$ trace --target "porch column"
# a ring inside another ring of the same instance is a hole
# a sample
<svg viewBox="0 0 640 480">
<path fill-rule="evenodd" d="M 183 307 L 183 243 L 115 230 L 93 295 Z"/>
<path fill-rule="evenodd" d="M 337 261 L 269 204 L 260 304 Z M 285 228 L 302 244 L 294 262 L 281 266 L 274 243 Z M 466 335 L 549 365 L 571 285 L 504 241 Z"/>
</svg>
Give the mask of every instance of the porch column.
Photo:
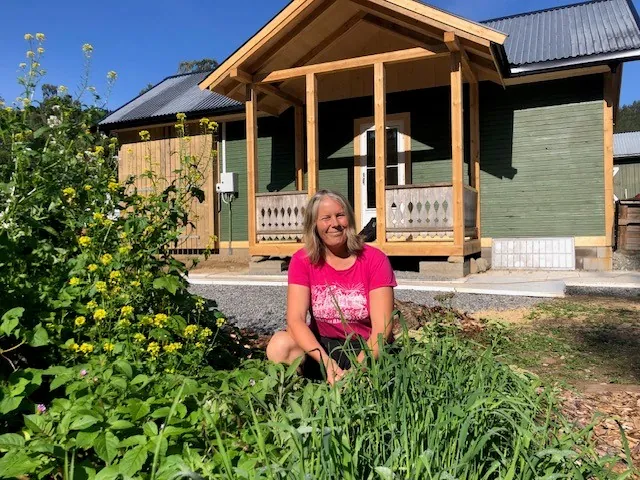
<svg viewBox="0 0 640 480">
<path fill-rule="evenodd" d="M 294 106 L 295 126 L 295 155 L 296 187 L 298 191 L 304 191 L 304 111 L 302 106 Z"/>
<path fill-rule="evenodd" d="M 469 84 L 470 100 L 470 137 L 471 159 L 471 171 L 470 180 L 471 186 L 475 188 L 477 192 L 476 219 L 477 238 L 481 238 L 481 228 L 480 187 L 480 130 L 479 107 L 479 86 L 478 82 L 472 82 Z"/>
<path fill-rule="evenodd" d="M 246 135 L 247 157 L 247 188 L 248 210 L 248 235 L 249 247 L 255 247 L 257 238 L 256 231 L 256 206 L 257 180 L 257 162 L 258 158 L 257 139 L 257 92 L 253 84 L 248 84 L 246 87 Z"/>
<path fill-rule="evenodd" d="M 379 244 L 386 244 L 386 186 L 385 184 L 387 156 L 386 117 L 386 78 L 385 65 L 377 62 L 374 66 L 374 110 L 375 132 L 375 169 L 376 191 L 376 237 Z"/>
<path fill-rule="evenodd" d="M 463 88 L 462 75 L 461 52 L 451 52 L 451 71 L 450 75 L 451 85 L 451 91 L 452 163 L 453 203 L 454 239 L 454 244 L 457 248 L 461 257 L 464 253 L 464 241 L 465 237 L 464 224 L 464 187 L 463 183 L 464 161 L 464 141 L 463 118 Z"/>
<path fill-rule="evenodd" d="M 310 198 L 317 192 L 318 188 L 319 151 L 318 132 L 318 107 L 317 84 L 317 76 L 313 73 L 306 74 L 306 100 L 307 122 L 307 151 L 308 173 L 308 194 Z"/>
</svg>

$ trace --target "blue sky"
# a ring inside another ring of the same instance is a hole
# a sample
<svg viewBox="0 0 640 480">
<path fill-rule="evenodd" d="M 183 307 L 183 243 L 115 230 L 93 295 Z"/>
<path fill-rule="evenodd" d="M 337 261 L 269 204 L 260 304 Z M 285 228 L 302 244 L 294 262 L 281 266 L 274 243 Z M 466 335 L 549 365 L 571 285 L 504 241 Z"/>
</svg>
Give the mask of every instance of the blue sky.
<svg viewBox="0 0 640 480">
<path fill-rule="evenodd" d="M 104 91 L 107 71 L 115 70 L 119 77 L 110 98 L 109 108 L 114 109 L 132 99 L 148 83 L 157 83 L 165 77 L 174 74 L 180 61 L 209 57 L 222 61 L 261 27 L 286 4 L 289 0 L 216 0 L 209 2 L 190 0 L 177 1 L 157 0 L 153 2 L 129 0 L 112 0 L 108 2 L 90 2 L 75 0 L 56 2 L 41 0 L 2 0 L 0 11 L 4 20 L 0 35 L 0 95 L 10 104 L 21 92 L 16 80 L 19 63 L 25 60 L 26 45 L 23 34 L 41 32 L 46 35 L 45 52 L 42 63 L 47 72 L 46 82 L 66 86 L 72 91 L 78 85 L 83 68 L 82 44 L 89 43 L 94 46 L 93 64 L 91 82 L 100 92 Z M 474 20 L 480 20 L 572 3 L 570 0 L 431 0 L 431 4 Z M 640 99 L 640 61 L 625 65 L 621 103 L 626 104 Z M 636 8 L 640 7 L 640 0 L 634 0 Z"/>
</svg>

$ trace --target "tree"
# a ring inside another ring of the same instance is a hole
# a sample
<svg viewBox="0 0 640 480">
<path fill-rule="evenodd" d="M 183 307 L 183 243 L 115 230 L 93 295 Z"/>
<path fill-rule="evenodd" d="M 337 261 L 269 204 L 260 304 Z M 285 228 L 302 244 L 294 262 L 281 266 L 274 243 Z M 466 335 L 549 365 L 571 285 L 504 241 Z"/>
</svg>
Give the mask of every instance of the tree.
<svg viewBox="0 0 640 480">
<path fill-rule="evenodd" d="M 139 95 L 142 95 L 147 92 L 151 90 L 154 86 L 152 83 L 147 83 L 147 85 L 143 88 L 140 90 Z"/>
<path fill-rule="evenodd" d="M 640 101 L 636 100 L 630 105 L 625 105 L 619 109 L 615 126 L 615 133 L 621 133 L 635 131 L 640 131 Z"/>
<path fill-rule="evenodd" d="M 206 71 L 213 70 L 218 67 L 219 63 L 215 59 L 205 58 L 200 60 L 184 61 L 180 62 L 178 69 L 178 74 L 194 73 Z"/>
<path fill-rule="evenodd" d="M 47 83 L 43 83 L 41 87 L 43 98 L 43 100 L 45 100 L 58 96 L 58 86 L 51 84 Z"/>
</svg>

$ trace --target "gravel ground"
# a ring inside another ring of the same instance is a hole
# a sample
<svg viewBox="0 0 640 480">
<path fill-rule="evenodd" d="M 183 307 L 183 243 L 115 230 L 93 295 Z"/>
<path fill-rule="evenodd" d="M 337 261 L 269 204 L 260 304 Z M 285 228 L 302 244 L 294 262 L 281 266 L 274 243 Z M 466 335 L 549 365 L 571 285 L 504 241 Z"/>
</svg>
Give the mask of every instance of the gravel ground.
<svg viewBox="0 0 640 480">
<path fill-rule="evenodd" d="M 285 324 L 286 294 L 286 287 L 272 286 L 230 286 L 208 285 L 192 285 L 190 290 L 194 293 L 216 301 L 220 310 L 226 314 L 228 319 L 241 328 L 250 328 L 260 332 L 269 334 L 284 328 Z M 507 310 L 532 306 L 546 300 L 538 298 L 482 295 L 468 294 L 456 294 L 452 302 L 454 308 L 467 312 L 472 312 L 490 310 Z M 439 293 L 402 290 L 396 290 L 396 298 L 403 301 L 409 301 L 430 306 L 434 306 L 438 304 L 433 298 Z"/>
<path fill-rule="evenodd" d="M 569 286 L 567 286 L 565 292 L 567 296 L 598 296 L 635 299 L 640 301 L 640 289 L 635 288 L 599 287 Z"/>
</svg>

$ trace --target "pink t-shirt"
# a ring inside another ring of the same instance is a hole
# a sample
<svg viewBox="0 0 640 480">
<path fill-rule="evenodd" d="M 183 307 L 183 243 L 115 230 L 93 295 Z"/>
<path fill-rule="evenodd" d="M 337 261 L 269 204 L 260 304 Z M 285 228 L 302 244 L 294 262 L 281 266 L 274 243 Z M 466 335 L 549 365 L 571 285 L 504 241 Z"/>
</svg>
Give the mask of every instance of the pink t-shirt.
<svg viewBox="0 0 640 480">
<path fill-rule="evenodd" d="M 311 295 L 311 328 L 314 333 L 326 337 L 344 339 L 353 332 L 368 341 L 371 331 L 370 306 L 369 292 L 382 287 L 393 287 L 397 285 L 394 273 L 387 256 L 379 249 L 366 245 L 352 267 L 346 270 L 339 271 L 322 261 L 316 265 L 312 265 L 305 250 L 301 249 L 292 256 L 288 272 L 288 283 L 309 287 Z"/>
</svg>

